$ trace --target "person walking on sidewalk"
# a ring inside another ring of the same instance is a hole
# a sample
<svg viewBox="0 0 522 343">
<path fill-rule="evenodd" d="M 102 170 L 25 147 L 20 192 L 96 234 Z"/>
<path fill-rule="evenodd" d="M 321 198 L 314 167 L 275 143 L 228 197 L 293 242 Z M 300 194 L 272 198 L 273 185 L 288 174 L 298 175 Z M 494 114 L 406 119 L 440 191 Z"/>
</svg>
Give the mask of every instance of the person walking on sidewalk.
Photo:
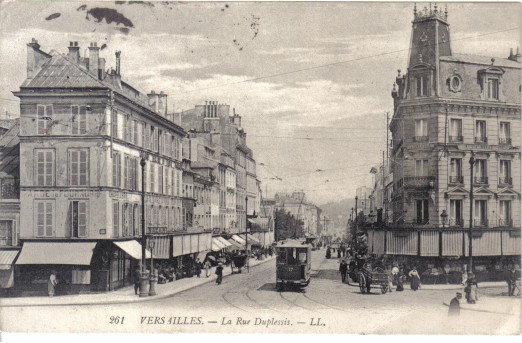
<svg viewBox="0 0 522 343">
<path fill-rule="evenodd" d="M 449 307 L 448 316 L 459 316 L 460 314 L 460 299 L 462 298 L 462 294 L 461 292 L 457 292 L 456 295 L 456 297 L 451 300 Z"/>
<path fill-rule="evenodd" d="M 414 291 L 418 290 L 421 286 L 420 277 L 415 267 L 413 267 L 411 271 L 407 274 L 411 277 L 411 289 Z"/>
<path fill-rule="evenodd" d="M 133 278 L 134 285 L 135 295 L 138 295 L 138 293 L 140 286 L 141 273 L 139 268 L 136 268 L 134 273 Z"/>
<path fill-rule="evenodd" d="M 48 293 L 49 297 L 53 297 L 55 295 L 55 291 L 57 283 L 58 283 L 56 277 L 56 273 L 55 271 L 51 271 L 51 274 L 48 281 Z"/>
<path fill-rule="evenodd" d="M 345 259 L 343 258 L 340 263 L 339 271 L 341 275 L 342 283 L 345 283 L 346 279 L 346 277 L 348 266 Z"/>
<path fill-rule="evenodd" d="M 474 274 L 470 272 L 467 278 L 465 290 L 467 303 L 471 304 L 475 304 L 478 299 L 478 284 L 477 282 Z"/>
<path fill-rule="evenodd" d="M 507 274 L 506 281 L 508 285 L 508 296 L 514 296 L 514 294 L 516 287 L 516 280 L 517 282 L 516 275 L 516 270 L 514 265 L 508 272 Z"/>
<path fill-rule="evenodd" d="M 217 267 L 215 273 L 217 276 L 216 282 L 219 286 L 222 283 L 223 269 L 222 263 L 220 262 Z"/>
<path fill-rule="evenodd" d="M 201 271 L 203 267 L 202 262 L 201 264 L 199 257 L 196 261 L 195 266 L 196 270 L 195 271 L 198 278 L 200 278 L 201 272 Z"/>
<path fill-rule="evenodd" d="M 209 260 L 207 259 L 204 263 L 205 274 L 207 278 L 210 277 L 210 272 L 211 264 Z"/>
</svg>

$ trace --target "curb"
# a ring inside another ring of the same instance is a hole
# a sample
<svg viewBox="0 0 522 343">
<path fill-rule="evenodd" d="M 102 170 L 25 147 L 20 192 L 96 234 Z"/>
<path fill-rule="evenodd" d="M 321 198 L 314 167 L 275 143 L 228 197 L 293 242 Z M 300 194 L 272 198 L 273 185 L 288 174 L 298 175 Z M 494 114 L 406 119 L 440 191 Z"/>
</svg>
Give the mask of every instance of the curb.
<svg viewBox="0 0 522 343">
<path fill-rule="evenodd" d="M 180 289 L 160 295 L 144 297 L 140 298 L 141 297 L 134 298 L 127 300 L 121 300 L 93 302 L 79 302 L 42 304 L 7 304 L 5 305 L 0 302 L 0 308 L 5 307 L 45 307 L 68 306 L 89 306 L 104 305 L 127 304 L 131 303 L 151 301 L 160 299 L 164 299 L 172 296 L 186 291 L 209 283 L 215 281 L 217 277 L 213 275 L 208 278 L 204 278 L 202 282 L 198 284 L 188 285 Z M 269 258 L 271 259 L 266 259 L 256 264 L 249 267 L 251 269 L 270 261 L 276 258 Z M 223 275 L 223 278 L 227 277 L 234 274 L 229 273 L 231 274 Z"/>
</svg>

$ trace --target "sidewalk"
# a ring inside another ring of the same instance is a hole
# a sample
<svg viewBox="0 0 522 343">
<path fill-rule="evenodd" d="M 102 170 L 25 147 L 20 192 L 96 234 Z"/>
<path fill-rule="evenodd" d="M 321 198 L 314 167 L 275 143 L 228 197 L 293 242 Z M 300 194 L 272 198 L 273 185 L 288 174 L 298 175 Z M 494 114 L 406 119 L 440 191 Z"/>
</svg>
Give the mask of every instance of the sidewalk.
<svg viewBox="0 0 522 343">
<path fill-rule="evenodd" d="M 464 298 L 460 301 L 461 310 L 466 311 L 471 311 L 491 313 L 499 314 L 518 315 L 520 312 L 520 297 L 495 297 L 479 296 L 479 300 L 474 304 L 468 304 Z M 449 302 L 444 302 L 444 306 L 449 306 Z"/>
<path fill-rule="evenodd" d="M 421 287 L 422 290 L 462 290 L 463 292 L 464 286 L 465 285 L 457 284 L 422 284 Z M 480 282 L 479 284 L 479 288 L 482 288 L 503 287 L 507 289 L 507 285 L 505 281 L 499 281 L 497 282 Z"/>
<path fill-rule="evenodd" d="M 215 267 L 213 267 L 209 278 L 204 277 L 204 269 L 201 278 L 194 277 L 181 279 L 165 284 L 157 284 L 155 287 L 157 295 L 155 296 L 141 298 L 134 293 L 134 286 L 129 286 L 113 291 L 105 293 L 83 294 L 67 295 L 51 297 L 26 297 L 4 298 L 0 299 L 0 307 L 50 306 L 79 305 L 116 304 L 148 301 L 155 300 L 169 297 L 173 295 L 184 291 L 216 280 Z M 257 260 L 250 260 L 250 268 L 269 261 L 275 260 L 275 256 L 269 257 L 261 261 Z M 223 272 L 223 278 L 231 274 L 231 268 L 225 266 Z"/>
</svg>

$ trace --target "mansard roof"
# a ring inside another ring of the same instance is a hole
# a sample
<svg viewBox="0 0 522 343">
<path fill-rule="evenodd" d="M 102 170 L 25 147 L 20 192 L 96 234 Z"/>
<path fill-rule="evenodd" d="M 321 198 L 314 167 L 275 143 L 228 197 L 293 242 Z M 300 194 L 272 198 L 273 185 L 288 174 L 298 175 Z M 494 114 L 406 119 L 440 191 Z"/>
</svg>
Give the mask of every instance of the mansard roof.
<svg viewBox="0 0 522 343">
<path fill-rule="evenodd" d="M 460 63 L 475 64 L 488 66 L 492 66 L 492 57 L 472 55 L 468 54 L 454 54 L 451 56 L 439 56 L 440 61 L 456 62 Z M 495 67 L 516 68 L 520 69 L 522 65 L 520 62 L 513 61 L 508 59 L 495 57 L 493 65 Z"/>
</svg>

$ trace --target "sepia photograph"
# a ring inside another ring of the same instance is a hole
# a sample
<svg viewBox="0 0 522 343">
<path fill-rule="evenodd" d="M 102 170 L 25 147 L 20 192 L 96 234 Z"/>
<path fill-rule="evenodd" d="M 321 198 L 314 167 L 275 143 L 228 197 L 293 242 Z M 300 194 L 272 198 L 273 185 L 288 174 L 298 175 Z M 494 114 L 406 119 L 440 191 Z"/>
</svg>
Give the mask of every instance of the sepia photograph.
<svg viewBox="0 0 522 343">
<path fill-rule="evenodd" d="M 403 335 L 486 335 L 519 336 L 521 332 L 521 164 L 522 4 L 518 2 L 422 2 L 266 1 L 58 1 L 0 0 L 0 341 L 9 334 L 255 334 L 259 341 L 273 338 L 256 334 L 295 334 Z"/>
</svg>

